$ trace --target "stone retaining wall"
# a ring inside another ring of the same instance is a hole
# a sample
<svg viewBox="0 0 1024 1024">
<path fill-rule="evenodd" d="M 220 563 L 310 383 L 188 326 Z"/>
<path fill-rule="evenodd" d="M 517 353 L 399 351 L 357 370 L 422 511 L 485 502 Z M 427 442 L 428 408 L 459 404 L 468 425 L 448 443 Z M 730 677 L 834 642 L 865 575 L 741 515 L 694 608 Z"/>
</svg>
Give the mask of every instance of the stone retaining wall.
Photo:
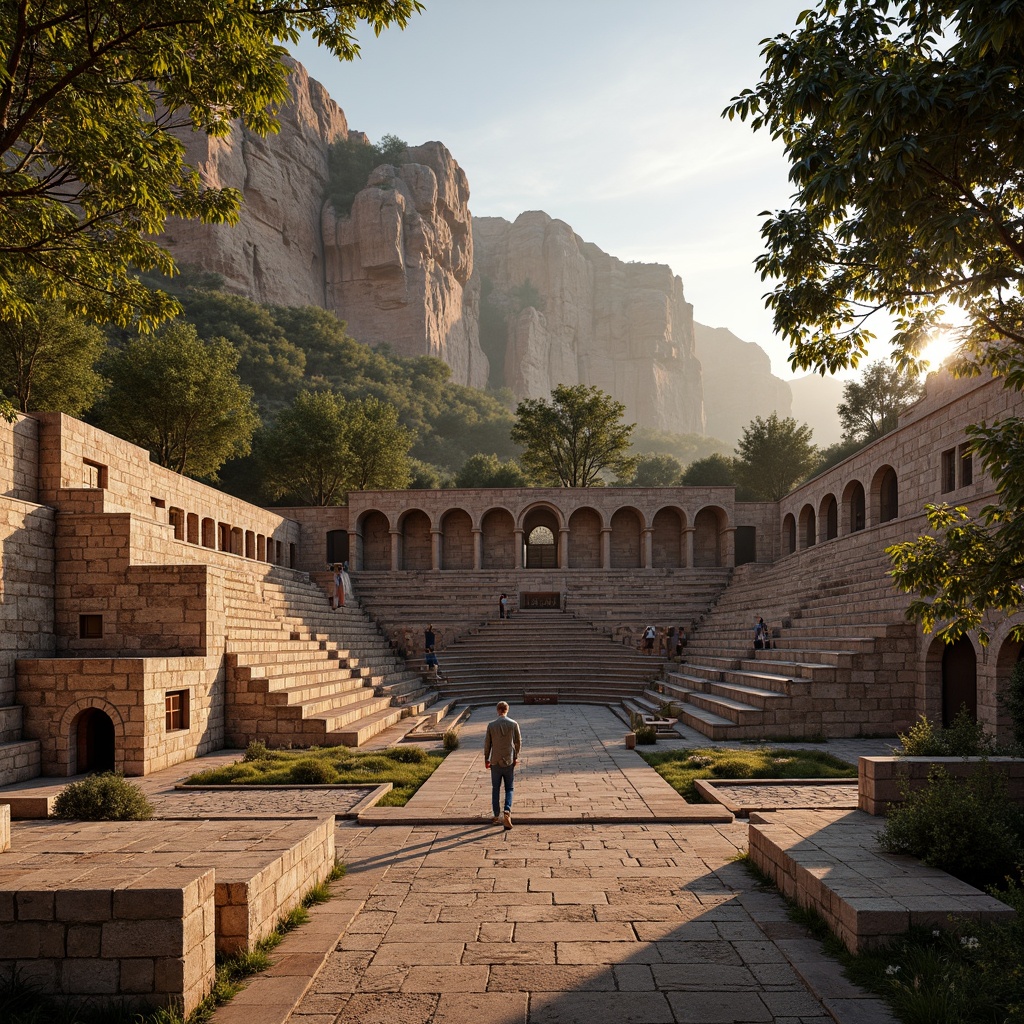
<svg viewBox="0 0 1024 1024">
<path fill-rule="evenodd" d="M 0 979 L 6 981 L 14 975 L 43 991 L 65 995 L 115 1000 L 141 1006 L 182 1003 L 187 1016 L 212 988 L 215 972 L 215 941 L 214 870 L 166 866 L 156 878 L 150 870 L 133 879 L 130 868 L 118 869 L 118 880 L 95 875 L 83 879 L 81 868 L 55 868 L 43 888 L 36 872 L 24 886 L 6 884 L 0 894 Z"/>
<path fill-rule="evenodd" d="M 908 787 L 911 792 L 925 788 L 931 769 L 939 765 L 951 776 L 962 778 L 971 775 L 980 763 L 985 762 L 1005 776 L 1009 798 L 1015 802 L 1024 805 L 1024 759 L 1003 757 L 977 758 L 943 757 L 860 757 L 858 767 L 858 799 L 859 809 L 873 815 L 885 815 L 890 805 L 901 805 L 904 801 L 904 792 Z"/>
</svg>

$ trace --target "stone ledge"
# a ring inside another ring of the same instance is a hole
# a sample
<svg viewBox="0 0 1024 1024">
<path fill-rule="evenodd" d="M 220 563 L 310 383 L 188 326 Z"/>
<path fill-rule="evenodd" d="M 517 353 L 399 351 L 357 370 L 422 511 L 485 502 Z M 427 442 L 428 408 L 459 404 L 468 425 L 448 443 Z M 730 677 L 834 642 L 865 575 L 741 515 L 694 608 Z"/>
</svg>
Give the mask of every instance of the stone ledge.
<svg viewBox="0 0 1024 1024">
<path fill-rule="evenodd" d="M 972 758 L 956 757 L 897 757 L 861 756 L 858 765 L 859 809 L 873 815 L 885 815 L 889 806 L 902 804 L 904 788 L 914 791 L 923 788 L 933 767 L 940 766 L 952 777 L 965 777 L 971 774 L 979 763 L 986 762 L 1005 776 L 1009 798 L 1019 804 L 1024 804 L 1024 759 L 1007 757 Z"/>
<path fill-rule="evenodd" d="M 914 859 L 882 853 L 876 841 L 877 826 L 870 816 L 859 811 L 787 811 L 785 815 L 753 813 L 748 827 L 750 859 L 756 868 L 772 879 L 786 897 L 818 913 L 852 953 L 884 944 L 914 925 L 932 928 L 950 928 L 950 917 L 989 920 L 1013 920 L 1015 912 L 1001 902 L 939 870 L 929 868 Z"/>
</svg>

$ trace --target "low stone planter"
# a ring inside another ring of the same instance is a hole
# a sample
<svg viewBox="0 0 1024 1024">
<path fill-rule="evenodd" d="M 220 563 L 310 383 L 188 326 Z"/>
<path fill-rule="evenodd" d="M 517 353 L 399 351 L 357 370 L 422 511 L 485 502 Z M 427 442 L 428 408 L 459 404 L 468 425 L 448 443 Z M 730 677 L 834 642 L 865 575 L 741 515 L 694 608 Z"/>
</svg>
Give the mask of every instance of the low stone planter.
<svg viewBox="0 0 1024 1024">
<path fill-rule="evenodd" d="M 873 815 L 885 815 L 889 806 L 903 803 L 903 792 L 908 784 L 911 792 L 924 788 L 932 767 L 941 766 L 953 777 L 966 777 L 976 770 L 976 766 L 983 761 L 1004 774 L 1010 799 L 1024 806 L 1024 759 L 1005 757 L 973 758 L 951 757 L 873 757 L 861 756 L 858 765 L 858 801 L 859 809 Z"/>
</svg>

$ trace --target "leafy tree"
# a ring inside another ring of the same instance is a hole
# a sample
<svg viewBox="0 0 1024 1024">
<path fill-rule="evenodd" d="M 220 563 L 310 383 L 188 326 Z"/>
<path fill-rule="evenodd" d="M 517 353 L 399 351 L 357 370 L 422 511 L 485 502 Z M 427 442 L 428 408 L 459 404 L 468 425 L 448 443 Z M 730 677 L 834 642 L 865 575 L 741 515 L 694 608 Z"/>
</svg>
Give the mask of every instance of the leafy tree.
<svg viewBox="0 0 1024 1024">
<path fill-rule="evenodd" d="M 408 486 L 410 474 L 408 454 L 414 439 L 413 433 L 399 423 L 397 408 L 371 397 L 348 403 L 346 435 L 349 456 L 348 481 L 350 490 L 383 489 L 399 489 Z"/>
<path fill-rule="evenodd" d="M 526 487 L 530 484 L 525 473 L 515 460 L 501 461 L 496 454 L 477 453 L 468 458 L 455 478 L 454 485 L 459 488 L 481 488 Z"/>
<path fill-rule="evenodd" d="M 633 472 L 637 458 L 627 454 L 634 425 L 623 424 L 624 406 L 596 387 L 581 385 L 559 385 L 553 390 L 551 405 L 544 399 L 528 399 L 518 403 L 515 422 L 510 433 L 511 439 L 525 448 L 519 462 L 542 484 L 571 487 L 587 487 L 599 482 L 601 471 L 608 469 L 622 477 Z"/>
<path fill-rule="evenodd" d="M 351 210 L 355 197 L 366 185 L 372 170 L 383 164 L 399 164 L 406 161 L 408 145 L 396 135 L 384 135 L 379 144 L 368 144 L 356 139 L 341 139 L 332 146 L 328 155 L 328 179 L 326 196 L 338 214 L 347 215 Z"/>
<path fill-rule="evenodd" d="M 623 486 L 652 487 L 673 486 L 679 484 L 683 469 L 679 460 L 670 455 L 663 454 L 659 455 L 641 455 L 637 457 L 636 465 L 630 478 L 617 480 L 615 484 Z"/>
<path fill-rule="evenodd" d="M 274 499 L 287 498 L 301 504 L 323 506 L 345 503 L 348 491 L 372 488 L 402 488 L 409 483 L 410 469 L 407 455 L 412 439 L 410 432 L 399 425 L 396 410 L 373 399 L 349 402 L 338 393 L 305 391 L 299 394 L 291 405 L 282 411 L 272 425 L 261 431 L 257 441 L 257 454 L 265 489 Z"/>
<path fill-rule="evenodd" d="M 879 311 L 896 318 L 891 341 L 898 363 L 911 365 L 950 307 L 961 315 L 959 372 L 1002 376 L 1005 387 L 1024 390 L 1024 99 L 1020 87 L 1024 26 L 1015 0 L 981 4 L 965 0 L 821 0 L 816 10 L 803 12 L 794 31 L 764 42 L 765 70 L 757 86 L 738 95 L 725 113 L 767 130 L 784 144 L 795 189 L 793 207 L 767 215 L 762 231 L 767 250 L 756 262 L 763 276 L 779 280 L 766 300 L 774 311 L 775 329 L 792 343 L 791 364 L 824 372 L 857 365 L 871 339 L 870 318 Z M 927 629 L 944 622 L 941 633 L 949 640 L 978 627 L 986 609 L 1012 614 L 1024 606 L 1024 487 L 1024 425 L 1018 416 L 968 429 L 975 451 L 996 482 L 997 501 L 976 516 L 940 505 L 926 508 L 934 535 L 893 551 L 896 586 L 922 595 L 910 610 Z"/>
<path fill-rule="evenodd" d="M 736 484 L 736 474 L 735 459 L 716 453 L 695 461 L 683 471 L 680 482 L 683 486 L 731 486 Z"/>
<path fill-rule="evenodd" d="M 314 393 L 306 391 L 299 394 L 291 405 L 280 412 L 273 424 L 262 429 L 256 439 L 255 452 L 266 491 L 274 499 L 287 497 L 302 505 L 326 506 L 343 503 L 346 489 L 348 462 L 346 404 L 342 397 L 327 391 Z"/>
<path fill-rule="evenodd" d="M 900 413 L 920 397 L 924 390 L 923 383 L 915 376 L 884 361 L 876 361 L 867 366 L 859 379 L 848 381 L 843 387 L 843 400 L 837 408 L 839 414 L 845 441 L 867 443 L 883 436 L 897 427 Z"/>
<path fill-rule="evenodd" d="M 840 463 L 864 447 L 865 442 L 841 440 L 820 450 L 820 460 L 814 471 L 816 475 Z"/>
<path fill-rule="evenodd" d="M 0 390 L 22 412 L 41 410 L 63 412 L 72 416 L 79 416 L 93 405 L 101 393 L 104 381 L 94 367 L 106 348 L 106 338 L 97 327 L 67 313 L 63 304 L 39 297 L 37 288 L 29 312 L 20 320 L 0 318 Z"/>
<path fill-rule="evenodd" d="M 766 419 L 757 416 L 744 428 L 736 449 L 735 469 L 737 482 L 749 490 L 755 499 L 777 501 L 786 495 L 795 483 L 814 469 L 818 460 L 818 451 L 811 442 L 812 430 L 807 424 L 798 425 L 792 417 L 781 419 L 774 412 Z"/>
<path fill-rule="evenodd" d="M 251 390 L 240 383 L 236 374 L 238 354 L 224 338 L 204 343 L 191 325 L 174 320 L 152 335 L 136 336 L 123 348 L 110 354 L 102 366 L 110 383 L 108 393 L 96 410 L 97 423 L 103 428 L 149 450 L 158 464 L 190 476 L 214 479 L 226 459 L 246 454 L 259 421 L 253 405 Z"/>
<path fill-rule="evenodd" d="M 240 196 L 235 189 L 204 186 L 196 170 L 184 164 L 179 133 L 196 128 L 218 138 L 229 135 L 236 119 L 261 136 L 277 130 L 274 111 L 287 97 L 287 70 L 281 43 L 294 43 L 305 31 L 343 60 L 359 54 L 354 31 L 364 21 L 378 33 L 391 24 L 403 27 L 420 6 L 418 0 L 314 0 L 301 6 L 282 0 L 257 0 L 249 5 L 207 3 L 197 0 L 58 0 L 52 3 L 8 3 L 0 20 L 0 265 L 0 298 L 10 318 L 21 319 L 31 311 L 17 284 L 23 274 L 37 279 L 48 298 L 61 299 L 97 319 L 151 323 L 172 314 L 176 305 L 167 295 L 148 291 L 131 269 L 172 271 L 173 259 L 154 239 L 170 216 L 230 223 L 236 219 Z"/>
</svg>

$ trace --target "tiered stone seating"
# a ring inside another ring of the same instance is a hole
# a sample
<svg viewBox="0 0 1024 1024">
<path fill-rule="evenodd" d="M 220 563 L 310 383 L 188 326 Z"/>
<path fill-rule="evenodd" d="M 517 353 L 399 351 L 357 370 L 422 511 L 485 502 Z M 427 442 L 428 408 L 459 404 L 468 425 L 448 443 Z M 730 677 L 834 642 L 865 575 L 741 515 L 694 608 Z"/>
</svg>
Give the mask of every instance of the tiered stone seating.
<svg viewBox="0 0 1024 1024">
<path fill-rule="evenodd" d="M 555 611 L 518 611 L 505 621 L 495 618 L 455 641 L 440 656 L 441 679 L 437 685 L 443 694 L 462 703 L 490 703 L 500 699 L 514 701 L 618 704 L 625 695 L 639 695 L 647 683 L 661 674 L 663 663 L 660 658 L 642 655 L 632 647 L 618 643 L 586 621 Z"/>
<path fill-rule="evenodd" d="M 894 591 L 885 572 L 888 567 L 877 541 L 873 548 L 831 545 L 773 565 L 750 564 L 737 568 L 731 585 L 689 639 L 682 665 L 669 669 L 658 687 L 645 695 L 648 701 L 674 701 L 680 705 L 682 721 L 713 739 L 890 733 L 912 721 L 912 698 L 901 671 L 914 650 L 914 629 L 901 616 L 906 599 Z M 753 627 L 760 615 L 779 634 L 769 650 L 753 650 Z M 847 553 L 844 561 L 834 561 L 844 548 Z"/>
<path fill-rule="evenodd" d="M 318 586 L 291 578 L 262 582 L 258 596 L 251 593 L 251 578 L 241 576 L 224 587 L 227 625 L 228 713 L 227 742 L 241 746 L 256 738 L 272 745 L 359 745 L 409 715 L 419 713 L 437 699 L 437 693 L 405 665 L 357 604 L 331 610 Z"/>
<path fill-rule="evenodd" d="M 479 624 L 497 617 L 499 594 L 508 593 L 511 609 L 517 609 L 520 594 L 537 592 L 564 595 L 566 612 L 605 630 L 632 630 L 637 636 L 648 622 L 668 628 L 675 624 L 689 631 L 728 584 L 732 570 L 725 568 L 699 568 L 695 569 L 615 570 L 512 570 L 372 572 L 362 571 L 352 574 L 357 599 L 395 644 L 411 654 L 421 654 L 422 633 L 427 623 L 434 626 L 439 651 Z M 326 592 L 330 574 L 322 573 L 313 576 Z"/>
</svg>

